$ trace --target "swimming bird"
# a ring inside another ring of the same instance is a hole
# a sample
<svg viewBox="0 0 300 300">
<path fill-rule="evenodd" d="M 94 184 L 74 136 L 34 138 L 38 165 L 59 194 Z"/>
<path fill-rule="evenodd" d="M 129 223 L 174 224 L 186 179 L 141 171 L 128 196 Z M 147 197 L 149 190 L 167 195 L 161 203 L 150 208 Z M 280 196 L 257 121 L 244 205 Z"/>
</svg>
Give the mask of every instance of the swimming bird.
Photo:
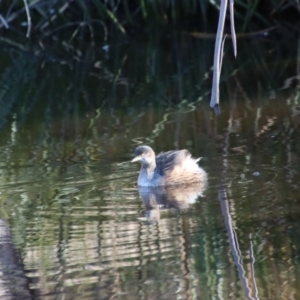
<svg viewBox="0 0 300 300">
<path fill-rule="evenodd" d="M 197 163 L 201 158 L 193 158 L 188 150 L 173 150 L 161 153 L 156 156 L 155 153 L 151 147 L 145 145 L 135 148 L 135 157 L 131 162 L 141 162 L 141 167 L 137 182 L 138 186 L 145 186 L 149 187 L 160 186 L 171 186 L 186 185 L 199 182 L 206 182 L 207 178 L 207 174 L 203 169 L 199 167 Z"/>
</svg>

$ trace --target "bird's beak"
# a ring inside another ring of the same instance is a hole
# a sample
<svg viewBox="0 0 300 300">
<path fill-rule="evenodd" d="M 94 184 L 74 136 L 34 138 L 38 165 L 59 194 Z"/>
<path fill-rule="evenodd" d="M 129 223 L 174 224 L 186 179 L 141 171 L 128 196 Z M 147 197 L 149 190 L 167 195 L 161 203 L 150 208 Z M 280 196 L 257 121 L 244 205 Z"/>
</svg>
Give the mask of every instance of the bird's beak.
<svg viewBox="0 0 300 300">
<path fill-rule="evenodd" d="M 139 156 L 141 155 L 137 156 L 134 158 L 133 158 L 131 162 L 134 162 L 141 161 L 141 156 Z"/>
</svg>

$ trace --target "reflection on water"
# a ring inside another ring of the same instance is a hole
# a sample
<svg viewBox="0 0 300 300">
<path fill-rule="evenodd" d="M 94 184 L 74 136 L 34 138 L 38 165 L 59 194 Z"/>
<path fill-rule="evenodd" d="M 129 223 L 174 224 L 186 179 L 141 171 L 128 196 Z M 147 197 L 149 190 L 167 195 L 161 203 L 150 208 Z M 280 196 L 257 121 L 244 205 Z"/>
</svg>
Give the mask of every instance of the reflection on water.
<svg viewBox="0 0 300 300">
<path fill-rule="evenodd" d="M 14 248 L 12 243 L 11 234 L 9 229 L 5 221 L 0 219 L 0 259 L 1 265 L 0 288 L 0 295 L 1 299 L 31 299 L 31 295 L 29 289 L 28 281 L 24 273 L 23 266 L 21 262 L 20 258 L 17 252 Z"/>
<path fill-rule="evenodd" d="M 55 299 L 62 297 L 69 299 L 108 299 L 117 297 L 123 299 L 188 299 L 192 298 L 211 299 L 298 299 L 300 290 L 297 284 L 299 278 L 300 221 L 298 133 L 292 109 L 285 105 L 278 111 L 265 107 L 254 108 L 247 114 L 242 114 L 245 108 L 239 107 L 223 112 L 215 124 L 203 126 L 207 119 L 206 110 L 200 109 L 183 113 L 180 120 L 174 115 L 165 126 L 157 140 L 165 134 L 165 140 L 157 143 L 158 151 L 173 148 L 168 139 L 173 126 L 180 128 L 177 135 L 180 148 L 187 146 L 195 156 L 204 156 L 202 165 L 208 174 L 208 186 L 187 186 L 183 188 L 136 188 L 137 166 L 130 164 L 136 133 L 133 129 L 126 136 L 130 143 L 119 137 L 123 144 L 115 149 L 103 146 L 104 137 L 94 133 L 104 127 L 95 127 L 92 135 L 86 131 L 74 144 L 56 134 L 57 129 L 41 127 L 30 130 L 31 136 L 21 129 L 14 131 L 14 144 L 10 144 L 8 135 L 1 136 L 1 191 L 2 217 L 9 222 L 13 239 L 9 246 L 9 257 L 19 257 L 20 264 L 2 260 L 0 277 L 4 291 L 9 291 L 10 282 L 6 272 L 8 264 L 19 273 L 9 278 L 18 281 L 21 291 L 38 298 Z M 162 119 L 160 111 L 155 114 L 151 109 L 142 114 L 149 118 L 148 126 Z M 123 118 L 125 132 L 131 121 L 121 114 L 113 117 Z M 84 118 L 80 122 L 79 128 L 86 128 Z M 196 144 L 184 145 L 185 141 L 194 141 Z M 199 128 L 196 136 L 190 129 Z M 39 139 L 44 132 L 46 139 Z M 14 254 L 18 250 L 19 256 Z"/>
<path fill-rule="evenodd" d="M 244 86 L 241 79 L 245 74 L 228 81 L 229 106 L 222 102 L 222 113 L 218 118 L 202 102 L 207 91 L 204 87 L 206 76 L 199 88 L 198 60 L 187 55 L 199 44 L 191 43 L 168 45 L 178 57 L 166 56 L 167 64 L 162 71 L 173 70 L 168 80 L 161 79 L 156 62 L 156 45 L 144 52 L 146 63 L 152 66 L 151 72 L 142 76 L 138 72 L 130 77 L 131 70 L 142 68 L 137 58 L 133 69 L 125 67 L 114 74 L 104 62 L 103 68 L 93 72 L 92 88 L 77 86 L 57 67 L 58 78 L 40 67 L 37 60 L 14 59 L 14 65 L 8 66 L 6 76 L 1 77 L 5 105 L 1 106 L 0 165 L 0 242 L 1 254 L 0 285 L 1 299 L 63 299 L 300 299 L 299 275 L 300 265 L 300 222 L 299 173 L 300 125 L 299 90 L 290 90 L 288 94 L 266 99 L 262 96 L 252 99 L 253 85 Z M 192 186 L 173 188 L 138 189 L 135 184 L 139 167 L 130 163 L 134 148 L 142 143 L 154 146 L 157 151 L 188 148 L 195 157 L 203 157 L 200 164 L 208 174 L 208 186 Z M 210 67 L 210 61 L 203 55 L 199 73 L 204 74 Z M 131 107 L 132 88 L 142 105 Z M 158 108 L 148 103 L 150 94 L 163 104 Z M 45 90 L 31 78 L 44 77 Z M 65 98 L 56 96 L 59 89 L 68 91 Z M 138 81 L 139 76 L 151 80 L 149 84 Z M 121 56 L 122 68 L 127 62 L 126 54 Z M 263 53 L 275 52 L 266 45 Z M 121 101 L 125 108 L 119 111 L 114 108 L 121 106 Z M 68 72 L 76 77 L 82 72 Z M 104 80 L 97 75 L 103 70 Z M 264 70 L 260 70 L 262 78 L 266 78 Z M 161 91 L 153 96 L 152 89 Z M 107 110 L 102 102 L 109 102 Z M 260 82 L 254 89 L 261 90 Z M 189 61 L 190 69 L 184 67 Z M 189 100 L 184 99 L 185 90 Z"/>
</svg>

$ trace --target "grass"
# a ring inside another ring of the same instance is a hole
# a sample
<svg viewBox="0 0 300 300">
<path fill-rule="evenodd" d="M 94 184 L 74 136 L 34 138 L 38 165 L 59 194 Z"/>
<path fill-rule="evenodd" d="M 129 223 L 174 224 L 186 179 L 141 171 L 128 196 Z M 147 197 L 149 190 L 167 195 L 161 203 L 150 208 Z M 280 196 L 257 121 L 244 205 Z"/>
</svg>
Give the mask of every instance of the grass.
<svg viewBox="0 0 300 300">
<path fill-rule="evenodd" d="M 123 0 L 125 1 L 75 0 L 64 1 L 60 0 L 9 0 L 1 2 L 0 28 L 5 28 L 21 32 L 27 37 L 34 36 L 42 36 L 54 32 L 58 33 L 68 28 L 74 31 L 83 26 L 88 26 L 90 31 L 95 31 L 100 23 L 108 31 L 115 29 L 127 35 L 128 31 L 146 28 L 154 23 L 159 25 L 178 26 L 182 27 L 188 24 L 195 27 L 204 26 L 208 29 L 217 18 L 219 6 L 216 1 L 199 0 L 161 1 L 137 0 L 133 1 Z M 239 25 L 239 31 L 247 32 L 254 26 L 261 23 L 265 26 L 278 22 L 278 18 L 295 22 L 291 16 L 299 17 L 300 7 L 299 1 L 295 0 L 286 1 L 272 0 L 262 2 L 257 0 L 253 1 L 239 0 L 235 0 L 235 15 L 236 21 Z"/>
</svg>

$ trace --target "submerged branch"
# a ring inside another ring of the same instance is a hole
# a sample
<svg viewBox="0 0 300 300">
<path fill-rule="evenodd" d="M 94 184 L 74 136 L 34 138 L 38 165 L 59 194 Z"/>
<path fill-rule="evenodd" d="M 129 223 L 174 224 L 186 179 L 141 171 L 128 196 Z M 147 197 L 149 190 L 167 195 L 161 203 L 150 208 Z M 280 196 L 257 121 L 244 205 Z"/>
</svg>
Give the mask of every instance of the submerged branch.
<svg viewBox="0 0 300 300">
<path fill-rule="evenodd" d="M 223 0 L 221 2 L 221 3 L 217 33 L 215 45 L 214 57 L 213 74 L 212 92 L 211 97 L 210 105 L 214 110 L 216 114 L 220 114 L 219 103 L 219 89 L 220 77 L 222 62 L 222 58 L 225 39 L 223 40 L 224 25 L 225 21 L 227 5 L 227 0 Z M 231 35 L 233 44 L 234 52 L 234 56 L 236 57 L 237 50 L 236 43 L 236 37 L 234 23 L 234 19 L 233 0 L 228 0 L 230 3 L 230 9 L 231 31 Z"/>
<path fill-rule="evenodd" d="M 219 96 L 219 92 L 220 70 L 220 59 L 222 46 L 222 42 L 224 27 L 226 13 L 227 5 L 227 0 L 222 0 L 221 3 L 217 33 L 217 35 L 215 43 L 214 60 L 213 71 L 213 78 L 212 93 L 211 97 L 210 106 L 215 109 L 216 113 L 218 112 Z"/>
<path fill-rule="evenodd" d="M 237 50 L 236 37 L 234 21 L 234 0 L 229 0 L 230 4 L 229 2 L 230 16 L 231 32 L 232 41 L 233 45 L 233 48 L 235 59 L 237 55 Z"/>
</svg>

